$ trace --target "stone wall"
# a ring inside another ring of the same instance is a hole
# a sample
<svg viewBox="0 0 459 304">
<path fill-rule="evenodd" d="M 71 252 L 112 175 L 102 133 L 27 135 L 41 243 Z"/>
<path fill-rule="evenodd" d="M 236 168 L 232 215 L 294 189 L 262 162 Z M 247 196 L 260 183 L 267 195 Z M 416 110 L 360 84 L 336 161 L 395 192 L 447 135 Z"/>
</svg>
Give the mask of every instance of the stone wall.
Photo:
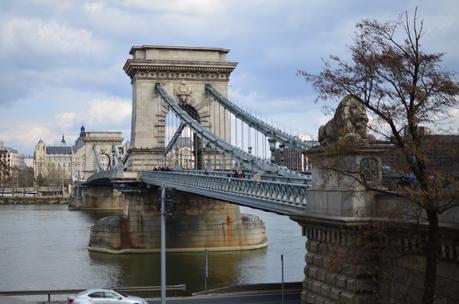
<svg viewBox="0 0 459 304">
<path fill-rule="evenodd" d="M 43 205 L 60 204 L 66 204 L 68 199 L 61 196 L 60 197 L 56 196 L 50 196 L 48 197 L 45 196 L 41 197 L 0 197 L 0 205 L 19 205 L 34 204 L 38 205 L 43 204 Z"/>
<path fill-rule="evenodd" d="M 267 237 L 264 223 L 258 218 L 252 215 L 240 214 L 239 206 L 183 193 L 177 192 L 173 203 L 168 203 L 168 215 L 166 219 L 166 245 L 169 251 L 231 250 L 255 249 L 267 246 Z M 141 190 L 143 191 L 123 193 L 123 198 L 126 202 L 124 215 L 105 218 L 99 221 L 92 227 L 89 245 L 91 250 L 115 253 L 130 252 L 153 252 L 158 251 L 160 244 L 160 209 L 159 197 L 156 191 Z"/>
<path fill-rule="evenodd" d="M 386 232 L 381 233 L 382 226 L 375 225 L 365 226 L 342 225 L 341 227 L 320 224 L 302 223 L 303 229 L 306 236 L 305 279 L 303 284 L 302 303 L 314 304 L 319 303 L 337 304 L 355 303 L 408 304 L 421 303 L 423 289 L 425 261 L 421 251 L 422 247 L 423 229 L 419 229 L 419 234 L 403 229 L 390 235 Z M 448 304 L 459 303 L 459 279 L 458 236 L 444 229 L 444 237 L 441 247 L 441 255 L 437 270 L 437 298 L 435 303 Z M 382 245 L 382 236 L 386 240 Z"/>
<path fill-rule="evenodd" d="M 91 187 L 82 186 L 78 186 L 74 187 L 72 195 L 69 200 L 69 208 L 74 209 L 123 209 L 124 205 L 122 194 L 118 191 L 114 189 L 111 185 L 105 186 L 96 186 L 92 185 Z"/>
</svg>

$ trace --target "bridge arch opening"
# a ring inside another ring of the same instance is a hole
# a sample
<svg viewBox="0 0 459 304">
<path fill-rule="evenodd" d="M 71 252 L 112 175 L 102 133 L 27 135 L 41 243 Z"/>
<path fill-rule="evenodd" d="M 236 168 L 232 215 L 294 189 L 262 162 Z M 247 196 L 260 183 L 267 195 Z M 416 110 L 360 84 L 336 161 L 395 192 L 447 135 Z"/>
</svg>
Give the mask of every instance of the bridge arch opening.
<svg viewBox="0 0 459 304">
<path fill-rule="evenodd" d="M 187 169 L 204 170 L 203 153 L 203 140 L 192 129 L 186 126 L 181 126 L 181 121 L 173 111 L 169 111 L 165 117 L 165 126 L 166 130 L 165 135 L 165 146 L 173 145 L 165 150 L 166 166 L 175 167 Z M 195 107 L 187 103 L 181 103 L 180 106 L 191 116 L 201 124 L 201 116 Z"/>
</svg>

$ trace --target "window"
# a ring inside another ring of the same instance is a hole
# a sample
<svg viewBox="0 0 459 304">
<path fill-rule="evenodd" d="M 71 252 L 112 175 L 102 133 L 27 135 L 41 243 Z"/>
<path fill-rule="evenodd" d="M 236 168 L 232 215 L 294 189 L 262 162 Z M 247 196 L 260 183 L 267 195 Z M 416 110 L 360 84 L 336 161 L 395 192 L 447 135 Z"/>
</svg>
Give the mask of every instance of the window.
<svg viewBox="0 0 459 304">
<path fill-rule="evenodd" d="M 88 295 L 88 296 L 92 298 L 102 298 L 104 297 L 104 293 L 102 292 L 94 292 Z"/>
<path fill-rule="evenodd" d="M 105 298 L 108 298 L 119 299 L 120 297 L 121 296 L 113 292 L 104 292 L 105 296 Z"/>
</svg>

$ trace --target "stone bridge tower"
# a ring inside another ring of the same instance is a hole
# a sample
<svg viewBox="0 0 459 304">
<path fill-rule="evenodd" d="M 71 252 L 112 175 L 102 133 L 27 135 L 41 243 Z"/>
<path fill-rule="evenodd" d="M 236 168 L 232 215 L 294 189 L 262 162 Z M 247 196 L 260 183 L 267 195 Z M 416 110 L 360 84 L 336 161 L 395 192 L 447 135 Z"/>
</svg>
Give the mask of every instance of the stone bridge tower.
<svg viewBox="0 0 459 304">
<path fill-rule="evenodd" d="M 229 76 L 238 63 L 227 61 L 226 56 L 230 50 L 218 48 L 186 47 L 158 46 L 145 45 L 131 47 L 130 54 L 134 57 L 127 60 L 123 70 L 130 76 L 133 93 L 133 103 L 131 127 L 131 137 L 127 163 L 128 170 L 135 171 L 149 170 L 164 165 L 165 139 L 165 119 L 168 112 L 168 108 L 154 89 L 155 83 L 161 83 L 171 95 L 194 109 L 197 113 L 201 123 L 205 127 L 211 129 L 214 134 L 228 141 L 230 140 L 230 118 L 223 108 L 215 107 L 214 100 L 206 96 L 205 89 L 205 84 L 210 84 L 222 94 L 227 97 Z"/>
</svg>

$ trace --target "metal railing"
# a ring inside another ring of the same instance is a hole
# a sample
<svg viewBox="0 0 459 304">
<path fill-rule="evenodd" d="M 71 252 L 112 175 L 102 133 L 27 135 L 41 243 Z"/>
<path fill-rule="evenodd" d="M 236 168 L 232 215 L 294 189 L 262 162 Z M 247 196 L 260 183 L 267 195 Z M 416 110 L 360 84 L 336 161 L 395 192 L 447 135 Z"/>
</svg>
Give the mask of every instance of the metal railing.
<svg viewBox="0 0 459 304">
<path fill-rule="evenodd" d="M 180 191 L 196 194 L 263 210 L 286 215 L 291 215 L 303 212 L 307 203 L 306 199 L 306 195 L 309 185 L 305 184 L 260 180 L 258 181 L 250 179 L 219 176 L 187 172 L 175 172 L 152 171 L 148 172 L 142 172 L 141 179 L 144 183 L 159 186 L 163 186 L 174 188 Z"/>
</svg>

